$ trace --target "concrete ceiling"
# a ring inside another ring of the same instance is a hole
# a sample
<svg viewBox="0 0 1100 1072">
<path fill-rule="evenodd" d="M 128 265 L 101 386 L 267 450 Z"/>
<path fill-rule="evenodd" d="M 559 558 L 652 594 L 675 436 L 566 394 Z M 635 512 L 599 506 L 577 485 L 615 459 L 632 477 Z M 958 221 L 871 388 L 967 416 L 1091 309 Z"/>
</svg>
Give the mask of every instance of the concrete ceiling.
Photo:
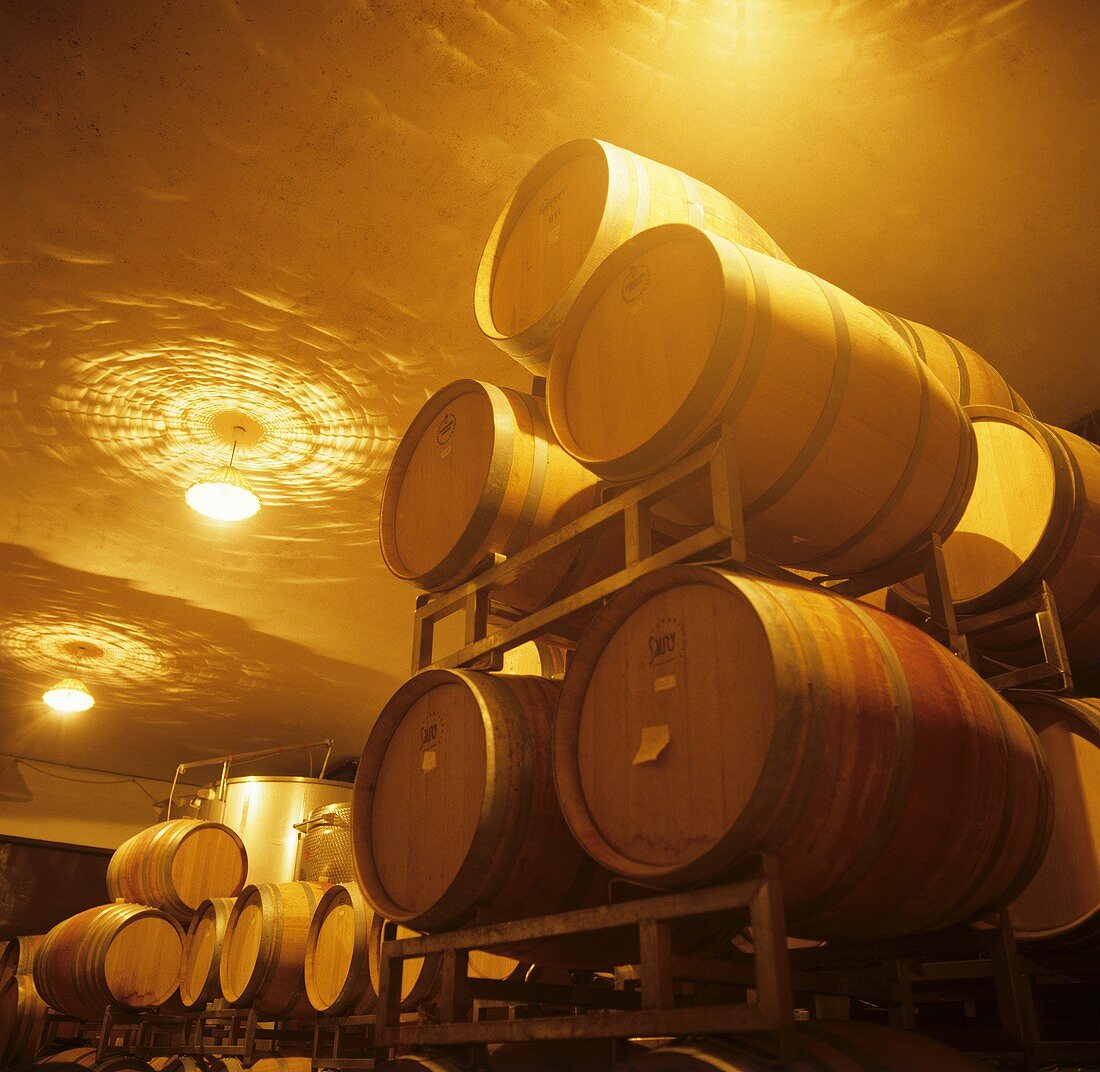
<svg viewBox="0 0 1100 1072">
<path fill-rule="evenodd" d="M 376 529 L 381 484 L 396 440 L 424 398 L 465 374 L 521 386 L 525 376 L 480 336 L 472 315 L 472 284 L 482 244 L 508 192 L 543 152 L 568 138 L 596 135 L 678 167 L 725 192 L 761 221 L 797 263 L 876 305 L 952 332 L 996 364 L 1043 418 L 1062 425 L 1100 406 L 1100 363 L 1097 359 L 1098 25 L 1094 0 L 657 0 L 315 1 L 311 3 L 11 1 L 3 5 L 3 218 L 0 251 L 0 751 L 161 777 L 184 759 L 335 734 L 338 752 L 357 753 L 378 709 L 406 672 L 414 591 L 389 577 L 378 555 Z M 233 527 L 206 521 L 185 507 L 182 490 L 225 456 L 218 415 L 236 408 L 262 425 L 265 438 L 238 458 L 265 505 L 256 517 Z M 67 671 L 76 642 L 93 645 L 81 671 L 99 700 L 90 713 L 62 721 L 39 702 L 42 689 Z"/>
</svg>

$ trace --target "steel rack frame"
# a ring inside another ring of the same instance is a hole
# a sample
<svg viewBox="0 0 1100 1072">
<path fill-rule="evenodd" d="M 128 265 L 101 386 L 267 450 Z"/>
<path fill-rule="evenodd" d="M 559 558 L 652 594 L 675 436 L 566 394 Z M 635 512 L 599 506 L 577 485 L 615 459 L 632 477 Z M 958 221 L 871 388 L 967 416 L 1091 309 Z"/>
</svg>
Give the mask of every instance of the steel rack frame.
<svg viewBox="0 0 1100 1072">
<path fill-rule="evenodd" d="M 502 651 L 553 631 L 562 621 L 595 606 L 644 575 L 675 563 L 703 560 L 731 565 L 744 563 L 746 555 L 738 471 L 731 426 L 721 424 L 688 455 L 659 474 L 617 493 L 614 497 L 511 557 L 489 555 L 474 578 L 445 593 L 428 593 L 419 597 L 414 615 L 412 667 L 413 675 L 428 667 L 445 668 L 478 665 L 500 670 Z M 492 599 L 494 591 L 539 568 L 550 555 L 566 547 L 583 545 L 616 532 L 624 551 L 625 568 L 512 622 L 490 627 L 490 611 L 500 614 Z M 709 482 L 711 521 L 686 534 L 673 532 L 652 515 L 652 507 L 694 483 Z M 434 657 L 434 627 L 439 621 L 460 612 L 465 614 L 465 644 L 460 650 L 441 657 Z"/>
<path fill-rule="evenodd" d="M 339 1016 L 321 1016 L 315 1021 L 312 1054 L 312 1065 L 314 1069 L 373 1069 L 374 1033 L 376 1017 L 372 1014 Z"/>
<path fill-rule="evenodd" d="M 393 1052 L 415 1047 L 468 1046 L 497 1042 L 584 1038 L 619 1039 L 641 1034 L 768 1034 L 779 1053 L 788 1054 L 793 1044 L 790 1033 L 794 1018 L 781 883 L 772 861 L 759 857 L 750 876 L 732 884 L 430 936 L 400 940 L 383 937 L 375 1031 L 375 1061 L 387 1059 Z M 520 999 L 580 1004 L 580 988 L 554 987 L 469 979 L 467 971 L 469 950 L 498 948 L 539 939 L 583 934 L 615 928 L 637 928 L 640 956 L 637 994 L 621 990 L 591 991 L 593 1009 L 580 1015 L 535 1015 L 503 1019 L 474 1019 L 475 998 Z M 741 1002 L 706 1005 L 676 1005 L 674 984 L 677 978 L 708 978 L 707 962 L 672 955 L 672 926 L 675 921 L 714 913 L 742 916 L 755 935 L 752 987 L 755 997 Z M 400 1017 L 401 965 L 405 960 L 433 954 L 443 956 L 443 980 L 436 1023 L 402 1023 Z"/>
<path fill-rule="evenodd" d="M 171 1056 L 184 1052 L 191 1028 L 190 1017 L 162 1013 L 152 1010 L 130 1011 L 109 1007 L 104 1012 L 97 1048 L 97 1062 L 118 1054 L 139 1054 L 144 1057 Z"/>
<path fill-rule="evenodd" d="M 191 1034 L 180 1052 L 196 1056 L 210 1055 L 239 1057 L 245 1065 L 249 1065 L 259 1056 L 270 1056 L 286 1052 L 305 1054 L 310 1052 L 314 1037 L 312 1021 L 261 1021 L 253 1007 L 218 1007 L 223 1002 L 215 1002 L 191 1021 Z M 271 1028 L 263 1025 L 272 1022 Z"/>
<path fill-rule="evenodd" d="M 661 473 L 617 492 L 610 500 L 508 559 L 498 554 L 487 557 L 473 578 L 449 591 L 419 595 L 414 615 L 411 669 L 414 675 L 427 668 L 469 668 L 501 670 L 504 651 L 536 637 L 557 634 L 569 638 L 569 619 L 596 606 L 641 577 L 674 563 L 706 562 L 856 598 L 895 583 L 900 575 L 923 575 L 930 606 L 920 625 L 972 666 L 998 691 L 1030 686 L 1062 691 L 1073 688 L 1071 670 L 1054 596 L 1044 580 L 1017 602 L 980 615 L 962 617 L 956 613 L 939 533 L 930 533 L 918 549 L 884 567 L 845 578 L 809 578 L 747 554 L 739 476 L 732 427 L 724 423 L 713 430 L 691 453 Z M 529 614 L 518 614 L 494 603 L 493 592 L 540 567 L 549 556 L 567 547 L 614 536 L 622 543 L 625 568 Z M 987 656 L 975 657 L 969 640 L 993 629 L 1033 619 L 1043 652 L 1042 662 L 1022 668 L 996 664 L 998 671 L 992 674 L 982 664 L 995 662 Z M 689 485 L 705 482 L 709 493 L 710 521 L 688 531 L 663 524 L 652 509 Z M 435 656 L 435 625 L 460 612 L 465 617 L 465 640 L 460 650 Z"/>
<path fill-rule="evenodd" d="M 88 1023 L 53 1010 L 49 1008 L 44 1017 L 36 1054 L 40 1057 L 48 1050 L 60 1050 L 97 1045 L 97 1035 L 100 1025 Z M 70 1034 L 61 1033 L 67 1028 L 74 1033 Z"/>
</svg>

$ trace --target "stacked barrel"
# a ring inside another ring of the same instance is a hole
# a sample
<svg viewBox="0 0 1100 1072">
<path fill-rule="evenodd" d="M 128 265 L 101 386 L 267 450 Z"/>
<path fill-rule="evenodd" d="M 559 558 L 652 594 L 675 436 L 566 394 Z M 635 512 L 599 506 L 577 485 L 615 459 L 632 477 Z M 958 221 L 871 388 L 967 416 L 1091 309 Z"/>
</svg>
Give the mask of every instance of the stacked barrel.
<svg viewBox="0 0 1100 1072">
<path fill-rule="evenodd" d="M 48 1008 L 38 993 L 33 976 L 33 963 L 44 936 L 16 936 L 0 946 L 0 1065 L 18 1064 L 32 1059 L 36 1051 Z"/>
<path fill-rule="evenodd" d="M 1071 833 L 1053 819 L 1071 768 L 1095 759 L 1095 702 L 1002 696 L 923 631 L 901 619 L 812 585 L 713 567 L 677 566 L 643 576 L 590 619 L 559 680 L 549 675 L 428 669 L 401 686 L 380 714 L 363 751 L 353 801 L 354 860 L 367 907 L 339 894 L 348 927 L 369 910 L 428 933 L 604 903 L 612 876 L 668 890 L 722 882 L 750 852 L 779 859 L 792 934 L 816 940 L 890 937 L 949 928 L 1011 904 L 1023 938 L 1076 948 L 1094 938 L 1100 892 L 1096 864 L 1074 864 Z M 960 614 L 1006 605 L 1042 577 L 1055 589 L 1075 666 L 1099 661 L 1100 457 L 1094 448 L 1040 422 L 994 367 L 959 339 L 868 305 L 792 264 L 763 229 L 724 196 L 685 175 L 604 143 L 585 139 L 550 152 L 522 182 L 497 219 L 479 268 L 474 305 L 483 333 L 546 384 L 531 395 L 467 379 L 441 388 L 415 417 L 394 456 L 381 507 L 381 551 L 392 573 L 428 591 L 445 591 L 470 578 L 492 554 L 512 555 L 592 509 L 606 493 L 667 470 L 722 424 L 733 438 L 749 554 L 757 561 L 823 579 L 876 577 L 920 608 L 923 595 L 913 567 L 942 537 Z M 560 552 L 492 597 L 523 615 L 622 567 L 622 550 L 608 540 Z M 538 963 L 599 967 L 631 953 L 614 943 L 553 941 L 510 952 Z M 669 531 L 707 522 L 710 496 L 687 489 L 651 506 Z M 987 651 L 1027 662 L 1032 636 L 1019 624 L 990 637 Z M 696 930 L 673 939 L 686 952 L 714 942 Z M 1092 792 L 1068 822 L 1100 815 Z M 1072 895 L 1062 878 L 1077 867 Z"/>
<path fill-rule="evenodd" d="M 86 910 L 59 923 L 40 939 L 13 939 L 5 951 L 3 965 L 11 965 L 12 978 L 0 985 L 0 1046 L 7 1039 L 4 1060 L 29 1059 L 37 1048 L 46 1007 L 87 1023 L 99 1024 L 108 1007 L 131 1011 L 172 1006 L 179 988 L 185 926 L 207 896 L 235 895 L 244 881 L 248 864 L 239 837 L 221 824 L 184 819 L 154 825 L 125 842 L 111 857 L 106 882 L 114 902 Z"/>
</svg>

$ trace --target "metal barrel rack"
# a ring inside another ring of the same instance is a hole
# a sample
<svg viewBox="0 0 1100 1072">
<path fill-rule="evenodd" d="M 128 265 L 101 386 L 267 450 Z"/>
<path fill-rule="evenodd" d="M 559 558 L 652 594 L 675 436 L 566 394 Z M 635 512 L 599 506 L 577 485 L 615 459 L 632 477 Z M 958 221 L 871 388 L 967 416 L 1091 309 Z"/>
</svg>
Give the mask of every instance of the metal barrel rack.
<svg viewBox="0 0 1100 1072">
<path fill-rule="evenodd" d="M 737 460 L 732 427 L 720 424 L 685 458 L 645 481 L 616 491 L 608 501 L 511 557 L 491 555 L 473 578 L 447 592 L 421 594 L 413 618 L 412 674 L 430 668 L 502 669 L 503 651 L 543 635 L 569 636 L 576 633 L 570 622 L 579 613 L 593 609 L 637 579 L 670 565 L 696 561 L 854 597 L 877 591 L 904 576 L 923 575 L 930 603 L 928 614 L 904 613 L 891 592 L 892 610 L 930 632 L 976 670 L 998 691 L 1038 686 L 1058 692 L 1072 688 L 1072 677 L 1058 612 L 1049 586 L 1043 580 L 1019 601 L 982 615 L 963 617 L 956 613 L 939 533 L 929 533 L 918 549 L 884 568 L 846 578 L 811 578 L 765 562 L 747 552 Z M 542 566 L 563 549 L 600 540 L 618 540 L 623 552 L 623 568 L 528 614 L 521 616 L 494 602 L 494 592 Z M 1000 626 L 1032 620 L 1044 653 L 1041 663 L 1013 668 L 972 654 L 970 640 Z M 706 487 L 711 517 L 693 529 L 668 525 L 652 509 L 692 485 Z M 435 626 L 455 614 L 464 614 L 464 644 L 454 652 L 435 653 Z"/>
<path fill-rule="evenodd" d="M 374 1031 L 375 1061 L 385 1060 L 396 1051 L 419 1047 L 467 1047 L 487 1043 L 557 1039 L 624 1039 L 635 1035 L 730 1034 L 765 1034 L 771 1037 L 778 1053 L 789 1055 L 794 1018 L 781 885 L 771 860 L 758 859 L 747 878 L 731 884 L 424 937 L 398 940 L 387 934 L 382 943 L 378 1003 Z M 636 932 L 640 957 L 633 980 L 621 974 L 622 988 L 601 990 L 470 979 L 467 969 L 471 949 L 491 950 L 541 939 L 584 934 L 625 928 Z M 677 980 L 722 981 L 719 969 L 707 958 L 674 956 L 672 941 L 673 923 L 716 913 L 751 926 L 755 941 L 750 997 L 744 1000 L 692 1005 L 677 1002 Z M 399 1012 L 402 962 L 432 953 L 443 957 L 443 984 L 437 1001 L 438 1021 L 433 1023 L 403 1023 Z M 509 1018 L 477 1018 L 474 1014 L 477 999 L 516 1002 L 521 1012 Z M 524 1009 L 551 1005 L 588 1010 L 578 1014 L 520 1015 Z"/>
</svg>

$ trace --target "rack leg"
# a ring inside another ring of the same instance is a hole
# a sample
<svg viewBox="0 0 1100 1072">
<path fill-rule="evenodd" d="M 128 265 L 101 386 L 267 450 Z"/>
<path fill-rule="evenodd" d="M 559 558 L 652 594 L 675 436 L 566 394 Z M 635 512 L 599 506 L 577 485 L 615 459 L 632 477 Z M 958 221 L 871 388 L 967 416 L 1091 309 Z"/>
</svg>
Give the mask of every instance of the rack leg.
<svg viewBox="0 0 1100 1072">
<path fill-rule="evenodd" d="M 755 953 L 757 1004 L 776 1024 L 777 1030 L 784 1032 L 794 1027 L 793 996 L 781 884 L 774 874 L 766 874 L 749 906 Z"/>
<path fill-rule="evenodd" d="M 640 924 L 640 939 L 642 994 L 642 1003 L 644 1009 L 666 1009 L 672 1007 L 673 999 L 671 924 L 666 921 L 647 920 Z"/>
<path fill-rule="evenodd" d="M 895 969 L 899 992 L 900 1001 L 898 1005 L 890 1007 L 889 1014 L 891 1026 L 898 1029 L 916 1031 L 916 1012 L 912 981 L 913 975 L 911 961 L 899 959 L 895 961 Z"/>
<path fill-rule="evenodd" d="M 941 536 L 933 534 L 923 572 L 930 609 L 933 619 L 947 630 L 948 647 L 967 663 L 971 662 L 968 639 L 960 632 L 955 612 L 942 546 Z"/>
<path fill-rule="evenodd" d="M 991 954 L 998 1006 L 1004 1026 L 1020 1043 L 1025 1052 L 1029 1051 L 1038 1037 L 1038 1023 L 1030 981 L 1021 968 L 1014 937 L 1007 915 L 1002 911 Z"/>
<path fill-rule="evenodd" d="M 440 1013 L 443 1022 L 456 1022 L 466 1020 L 469 1016 L 472 1005 L 467 986 L 468 968 L 468 950 L 449 949 L 443 955 Z"/>
</svg>

